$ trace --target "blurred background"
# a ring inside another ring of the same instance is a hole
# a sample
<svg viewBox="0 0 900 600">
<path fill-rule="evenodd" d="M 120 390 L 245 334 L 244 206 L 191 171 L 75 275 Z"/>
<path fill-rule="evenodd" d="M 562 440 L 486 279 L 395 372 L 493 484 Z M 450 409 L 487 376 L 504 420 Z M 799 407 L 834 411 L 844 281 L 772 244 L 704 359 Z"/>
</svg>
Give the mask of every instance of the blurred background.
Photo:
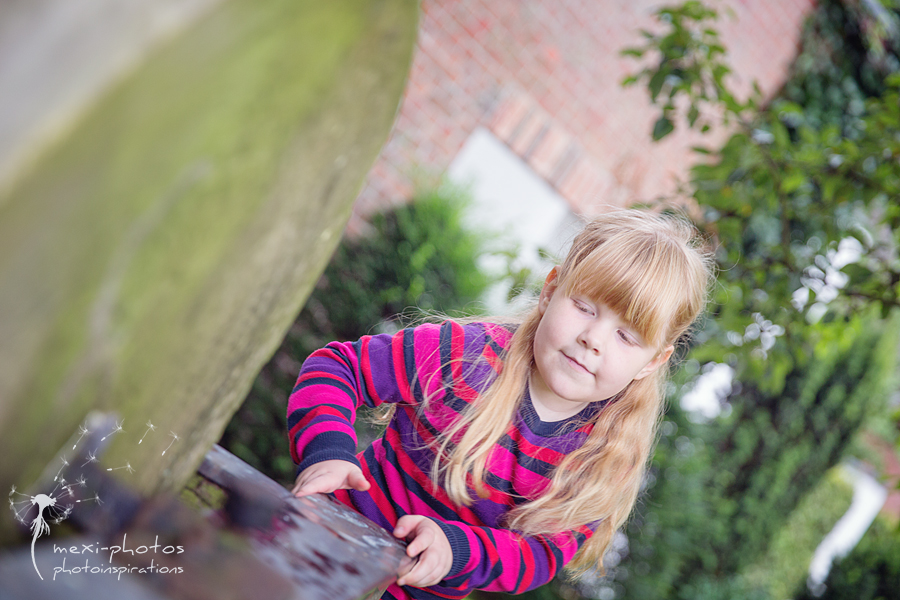
<svg viewBox="0 0 900 600">
<path fill-rule="evenodd" d="M 530 594 L 540 598 L 900 598 L 900 513 L 896 361 L 898 134 L 896 80 L 900 34 L 897 6 L 875 1 L 775 1 L 662 4 L 651 2 L 423 2 L 412 67 L 396 122 L 357 199 L 342 243 L 303 311 L 228 428 L 222 443 L 286 483 L 294 477 L 283 434 L 283 408 L 303 358 L 326 341 L 393 329 L 426 311 L 503 313 L 538 285 L 583 217 L 617 206 L 639 204 L 688 212 L 716 244 L 720 278 L 709 314 L 681 359 L 653 466 L 636 514 L 607 557 L 607 574 L 554 583 Z M 378 431 L 364 422 L 359 428 L 361 447 Z"/>
<path fill-rule="evenodd" d="M 286 485 L 294 476 L 285 429 L 286 401 L 304 357 L 329 341 L 393 330 L 425 314 L 500 314 L 526 303 L 583 218 L 619 206 L 641 205 L 688 214 L 715 247 L 719 278 L 709 309 L 677 363 L 658 446 L 636 512 L 606 557 L 606 573 L 558 580 L 527 595 L 533 598 L 721 599 L 900 598 L 900 397 L 896 373 L 900 295 L 900 6 L 893 0 L 616 1 L 532 0 L 249 2 L 238 0 L 168 0 L 164 2 L 8 2 L 0 15 L 0 226 L 0 483 L 31 481 L 91 406 L 115 409 L 136 425 L 150 419 L 184 437 L 181 452 L 141 454 L 122 441 L 111 452 L 143 466 L 133 483 L 148 490 L 179 488 L 214 441 Z M 378 426 L 360 418 L 360 445 L 377 436 Z"/>
</svg>

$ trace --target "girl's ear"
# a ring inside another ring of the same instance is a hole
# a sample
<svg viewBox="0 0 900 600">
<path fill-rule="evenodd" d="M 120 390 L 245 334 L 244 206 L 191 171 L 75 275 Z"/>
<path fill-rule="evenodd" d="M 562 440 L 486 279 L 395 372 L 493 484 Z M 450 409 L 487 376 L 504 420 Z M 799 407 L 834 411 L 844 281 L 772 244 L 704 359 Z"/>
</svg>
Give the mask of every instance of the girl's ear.
<svg viewBox="0 0 900 600">
<path fill-rule="evenodd" d="M 643 378 L 657 370 L 661 366 L 667 362 L 671 356 L 674 350 L 674 345 L 670 345 L 662 350 L 634 377 L 635 380 Z"/>
<path fill-rule="evenodd" d="M 541 315 L 543 315 L 546 310 L 552 296 L 558 286 L 558 273 L 557 268 L 555 265 L 548 275 L 543 285 L 539 299 L 538 307 Z"/>
</svg>

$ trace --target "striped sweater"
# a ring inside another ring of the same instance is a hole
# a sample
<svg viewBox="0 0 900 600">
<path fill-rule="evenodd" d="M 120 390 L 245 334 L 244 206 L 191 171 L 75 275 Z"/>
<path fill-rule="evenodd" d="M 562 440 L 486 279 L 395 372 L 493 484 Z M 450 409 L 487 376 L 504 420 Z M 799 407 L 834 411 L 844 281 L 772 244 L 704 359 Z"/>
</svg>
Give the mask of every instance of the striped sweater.
<svg viewBox="0 0 900 600">
<path fill-rule="evenodd" d="M 566 453 L 581 445 L 592 427 L 584 424 L 602 404 L 591 404 L 581 413 L 563 422 L 547 423 L 540 420 L 527 394 L 508 430 L 490 456 L 485 476 L 488 498 L 478 498 L 469 506 L 456 505 L 443 490 L 432 485 L 429 475 L 434 454 L 430 445 L 498 374 L 511 335 L 507 328 L 493 324 L 461 325 L 447 321 L 441 325 L 426 324 L 390 335 L 367 336 L 353 343 L 331 343 L 311 355 L 304 364 L 288 402 L 288 424 L 292 455 L 299 472 L 317 462 L 339 458 L 359 465 L 372 487 L 366 492 L 339 490 L 334 493 L 336 498 L 390 531 L 402 515 L 413 514 L 431 517 L 445 532 L 454 553 L 449 574 L 437 585 L 424 589 L 390 586 L 384 598 L 462 598 L 472 589 L 520 593 L 546 583 L 568 562 L 593 531 L 587 526 L 550 536 L 524 536 L 503 526 L 503 516 L 515 505 L 536 498 L 549 484 L 548 476 Z M 356 456 L 356 436 L 352 425 L 359 405 L 375 407 L 385 402 L 396 403 L 396 411 L 382 438 Z"/>
</svg>

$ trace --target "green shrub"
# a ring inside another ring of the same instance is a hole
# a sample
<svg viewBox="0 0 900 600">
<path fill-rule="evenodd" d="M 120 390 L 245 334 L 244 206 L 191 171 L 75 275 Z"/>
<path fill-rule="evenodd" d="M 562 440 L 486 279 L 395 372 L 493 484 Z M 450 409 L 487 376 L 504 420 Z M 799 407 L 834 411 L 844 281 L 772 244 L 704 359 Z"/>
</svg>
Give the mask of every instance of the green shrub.
<svg viewBox="0 0 900 600">
<path fill-rule="evenodd" d="M 681 122 L 677 106 L 685 107 L 688 126 L 702 130 L 706 124 L 695 108 L 711 102 L 738 127 L 722 148 L 700 150 L 708 156 L 692 170 L 690 189 L 706 220 L 699 225 L 718 243 L 716 257 L 720 272 L 709 314 L 691 358 L 699 362 L 725 362 L 735 368 L 737 387 L 727 399 L 731 412 L 708 424 L 693 423 L 675 406 L 667 417 L 647 485 L 647 496 L 628 527 L 629 552 L 607 579 L 622 585 L 624 598 L 751 597 L 772 592 L 758 580 L 741 576 L 766 560 L 790 515 L 848 450 L 855 435 L 872 416 L 884 412 L 886 396 L 893 390 L 897 337 L 896 307 L 900 307 L 900 264 L 895 259 L 900 242 L 900 213 L 894 201 L 900 188 L 900 116 L 896 9 L 884 9 L 881 4 L 822 0 L 804 32 L 802 52 L 782 93 L 765 106 L 759 96 L 740 102 L 728 91 L 727 66 L 720 61 L 724 51 L 711 24 L 715 13 L 694 0 L 659 9 L 660 27 L 647 35 L 644 46 L 626 52 L 647 59 L 631 82 L 644 81 L 661 114 L 654 137 L 664 137 Z M 831 263 L 842 240 L 857 237 L 862 256 L 852 264 Z M 808 291 L 805 303 L 794 293 Z"/>
<path fill-rule="evenodd" d="M 765 554 L 743 572 L 744 578 L 755 587 L 768 590 L 769 596 L 776 600 L 790 598 L 799 585 L 807 580 L 811 561 L 819 544 L 848 509 L 852 501 L 853 490 L 838 469 L 832 469 L 800 503 L 773 537 Z"/>
<path fill-rule="evenodd" d="M 796 600 L 868 600 L 900 600 L 900 529 L 895 525 L 890 525 L 880 518 L 875 520 L 858 544 L 847 556 L 835 562 L 824 583 L 824 592 L 819 596 L 804 587 L 795 595 Z"/>
<path fill-rule="evenodd" d="M 659 599 L 680 597 L 688 590 L 726 590 L 735 597 L 753 597 L 777 588 L 793 590 L 792 574 L 808 568 L 808 559 L 797 551 L 799 543 L 815 546 L 811 540 L 783 540 L 786 529 L 808 517 L 808 524 L 821 529 L 839 507 L 815 504 L 824 474 L 840 460 L 863 422 L 884 404 L 894 366 L 900 318 L 885 322 L 870 317 L 834 327 L 841 330 L 839 340 L 823 334 L 816 344 L 806 348 L 810 364 L 799 364 L 785 375 L 783 389 L 766 393 L 753 383 L 744 383 L 728 397 L 733 412 L 710 423 L 694 423 L 674 401 L 664 421 L 647 484 L 647 496 L 628 525 L 629 554 L 608 576 L 625 587 L 624 598 Z M 767 584 L 759 572 L 764 566 L 782 558 L 790 563 L 781 568 L 782 587 Z M 807 508 L 820 516 L 803 515 Z"/>
</svg>

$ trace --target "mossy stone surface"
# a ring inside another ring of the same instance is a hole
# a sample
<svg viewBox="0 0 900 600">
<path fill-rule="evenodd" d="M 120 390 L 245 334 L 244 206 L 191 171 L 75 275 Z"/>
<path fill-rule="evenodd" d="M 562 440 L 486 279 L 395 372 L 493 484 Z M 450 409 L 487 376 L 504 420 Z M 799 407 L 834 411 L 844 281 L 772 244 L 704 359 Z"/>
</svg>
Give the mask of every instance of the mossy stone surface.
<svg viewBox="0 0 900 600">
<path fill-rule="evenodd" d="M 339 239 L 353 201 L 393 122 L 410 64 L 419 10 L 415 0 L 270 0 L 229 0 L 148 58 L 136 71 L 97 103 L 70 136 L 50 151 L 0 202 L 0 482 L 26 489 L 75 431 L 90 409 L 115 411 L 124 425 L 100 461 L 107 467 L 132 464 L 134 472 L 118 471 L 140 491 L 176 490 L 185 483 L 243 399 L 256 373 L 281 340 Z"/>
</svg>

